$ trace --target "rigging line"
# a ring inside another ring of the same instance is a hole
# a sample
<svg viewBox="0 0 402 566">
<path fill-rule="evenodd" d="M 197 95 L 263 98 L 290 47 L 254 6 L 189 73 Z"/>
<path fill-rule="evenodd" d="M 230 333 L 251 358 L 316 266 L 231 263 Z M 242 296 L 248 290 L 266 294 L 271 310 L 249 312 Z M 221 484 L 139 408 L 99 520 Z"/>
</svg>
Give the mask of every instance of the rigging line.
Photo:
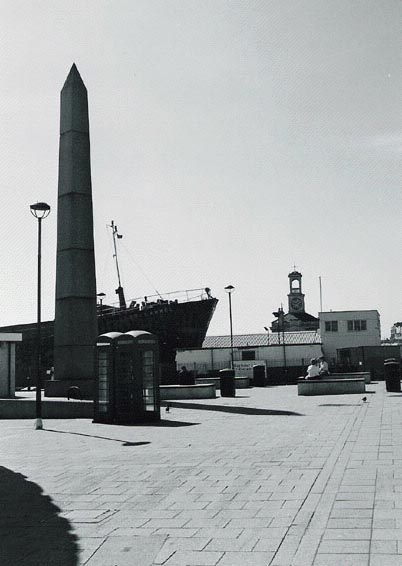
<svg viewBox="0 0 402 566">
<path fill-rule="evenodd" d="M 162 299 L 163 299 L 162 295 L 160 293 L 157 289 L 153 282 L 147 275 L 145 272 L 135 259 L 132 257 L 130 252 L 124 243 L 120 243 L 121 247 L 123 247 L 126 252 L 131 260 L 142 273 L 143 275 L 152 286 L 156 292 L 157 295 Z"/>
</svg>

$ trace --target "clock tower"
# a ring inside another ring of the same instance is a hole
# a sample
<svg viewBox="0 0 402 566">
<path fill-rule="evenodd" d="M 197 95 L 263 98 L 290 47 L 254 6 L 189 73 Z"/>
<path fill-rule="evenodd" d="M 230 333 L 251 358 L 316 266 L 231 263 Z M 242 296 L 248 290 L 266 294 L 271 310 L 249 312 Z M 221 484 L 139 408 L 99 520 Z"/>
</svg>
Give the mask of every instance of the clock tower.
<svg viewBox="0 0 402 566">
<path fill-rule="evenodd" d="M 293 271 L 288 275 L 289 279 L 290 291 L 288 295 L 289 313 L 304 313 L 305 309 L 304 294 L 302 293 L 301 282 L 302 274 L 297 271 Z"/>
</svg>

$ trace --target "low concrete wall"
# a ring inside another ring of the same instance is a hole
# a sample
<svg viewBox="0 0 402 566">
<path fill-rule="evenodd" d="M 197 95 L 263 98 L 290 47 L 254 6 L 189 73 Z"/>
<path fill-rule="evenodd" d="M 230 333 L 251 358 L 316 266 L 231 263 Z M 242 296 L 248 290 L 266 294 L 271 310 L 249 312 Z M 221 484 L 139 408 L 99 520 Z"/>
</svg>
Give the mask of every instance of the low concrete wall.
<svg viewBox="0 0 402 566">
<path fill-rule="evenodd" d="M 215 384 L 210 382 L 207 384 L 185 385 L 166 385 L 160 386 L 160 399 L 163 400 L 196 399 L 205 399 L 216 398 L 216 391 Z"/>
<path fill-rule="evenodd" d="M 82 399 L 90 400 L 92 401 L 94 397 L 94 380 L 63 380 L 65 381 L 57 380 L 46 380 L 44 383 L 44 397 L 58 397 L 67 398 L 68 392 L 69 387 L 74 386 L 79 387 Z"/>
<path fill-rule="evenodd" d="M 327 377 L 338 379 L 349 379 L 364 378 L 366 384 L 372 383 L 371 382 L 371 373 L 369 372 L 349 372 L 347 373 L 332 373 Z"/>
<path fill-rule="evenodd" d="M 52 400 L 42 401 L 42 418 L 47 419 L 89 418 L 93 418 L 94 406 L 93 401 L 56 401 Z M 0 399 L 0 419 L 34 419 L 36 416 L 36 405 L 35 400 L 29 399 Z"/>
<path fill-rule="evenodd" d="M 301 379 L 298 382 L 298 395 L 301 396 L 327 395 L 340 394 L 365 393 L 365 383 L 364 378 L 346 379 L 340 379 L 326 378 L 324 379 L 309 380 Z"/>
<path fill-rule="evenodd" d="M 62 400 L 42 398 L 42 415 L 43 419 L 61 419 L 84 418 L 93 418 L 94 414 L 94 405 L 93 401 L 87 400 Z M 216 398 L 216 389 L 213 383 L 198 385 L 178 385 L 160 386 L 160 394 L 161 400 L 199 399 L 209 399 Z M 28 398 L 0 399 L 0 419 L 35 419 L 36 415 L 36 403 L 34 397 L 34 393 L 30 392 Z"/>
<path fill-rule="evenodd" d="M 245 376 L 235 377 L 235 388 L 239 389 L 250 388 L 250 378 Z M 196 384 L 215 384 L 216 389 L 220 389 L 220 377 L 212 378 L 195 378 Z"/>
</svg>

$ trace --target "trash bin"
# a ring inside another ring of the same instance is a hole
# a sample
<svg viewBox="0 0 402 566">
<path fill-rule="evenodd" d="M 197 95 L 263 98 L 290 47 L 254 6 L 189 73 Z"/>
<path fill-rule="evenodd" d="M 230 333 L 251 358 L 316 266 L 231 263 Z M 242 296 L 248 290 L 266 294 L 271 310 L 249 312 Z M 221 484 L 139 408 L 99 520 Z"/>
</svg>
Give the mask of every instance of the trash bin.
<svg viewBox="0 0 402 566">
<path fill-rule="evenodd" d="M 391 392 L 401 392 L 401 373 L 400 364 L 393 358 L 384 360 L 384 368 L 386 387 L 386 391 Z"/>
<path fill-rule="evenodd" d="M 219 371 L 220 377 L 220 391 L 221 397 L 235 397 L 236 393 L 235 384 L 235 371 L 231 369 L 223 369 Z"/>
<path fill-rule="evenodd" d="M 253 383 L 252 383 L 254 387 L 263 387 L 266 385 L 266 381 L 265 366 L 263 365 L 254 365 L 253 368 Z"/>
</svg>

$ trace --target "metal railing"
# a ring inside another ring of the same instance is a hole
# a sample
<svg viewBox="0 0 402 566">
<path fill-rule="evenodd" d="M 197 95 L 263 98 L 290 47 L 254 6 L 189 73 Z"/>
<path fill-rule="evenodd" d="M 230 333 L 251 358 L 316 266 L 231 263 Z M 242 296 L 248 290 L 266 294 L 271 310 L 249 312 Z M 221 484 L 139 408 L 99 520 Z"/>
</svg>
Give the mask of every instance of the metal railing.
<svg viewBox="0 0 402 566">
<path fill-rule="evenodd" d="M 170 304 L 192 302 L 211 299 L 213 298 L 209 289 L 207 288 L 204 289 L 200 288 L 198 289 L 194 289 L 171 292 L 167 293 L 150 295 L 138 297 L 126 301 L 127 305 L 127 311 L 131 311 L 148 309 L 157 306 L 169 305 Z M 118 301 L 111 304 L 98 304 L 98 314 L 102 314 L 104 315 L 116 313 L 121 311 Z"/>
</svg>

